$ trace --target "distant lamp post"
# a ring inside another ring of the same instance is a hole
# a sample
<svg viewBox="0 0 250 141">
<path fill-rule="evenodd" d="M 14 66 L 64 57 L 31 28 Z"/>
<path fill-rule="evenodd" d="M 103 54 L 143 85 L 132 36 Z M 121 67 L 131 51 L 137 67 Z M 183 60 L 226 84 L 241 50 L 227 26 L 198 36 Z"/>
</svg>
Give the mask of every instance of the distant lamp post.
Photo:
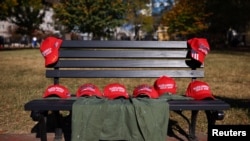
<svg viewBox="0 0 250 141">
<path fill-rule="evenodd" d="M 141 24 L 137 24 L 135 27 L 135 40 L 141 40 L 140 30 L 141 28 Z"/>
</svg>

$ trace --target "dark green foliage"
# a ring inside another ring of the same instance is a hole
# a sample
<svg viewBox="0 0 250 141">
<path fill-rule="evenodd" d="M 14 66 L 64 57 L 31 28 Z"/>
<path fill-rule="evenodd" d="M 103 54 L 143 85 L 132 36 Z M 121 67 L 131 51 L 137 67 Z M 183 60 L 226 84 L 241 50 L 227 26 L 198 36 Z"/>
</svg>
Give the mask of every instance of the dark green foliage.
<svg viewBox="0 0 250 141">
<path fill-rule="evenodd" d="M 55 19 L 57 19 L 59 23 L 67 27 L 69 31 L 74 30 L 78 30 L 79 32 L 88 33 L 93 33 L 93 37 L 96 39 L 102 36 L 106 36 L 110 33 L 109 31 L 120 25 L 124 23 L 125 12 L 126 8 L 122 0 L 97 0 L 93 1 L 89 0 L 65 0 L 60 3 L 54 4 L 53 9 L 54 7 L 55 13 Z"/>
<path fill-rule="evenodd" d="M 45 15 L 45 7 L 42 2 L 42 0 L 5 0 L 1 2 L 1 6 L 0 7 L 3 14 L 1 14 L 1 19 L 6 20 L 16 25 L 17 25 L 18 29 L 15 31 L 18 33 L 29 35 L 35 34 L 34 33 L 35 31 L 40 29 L 39 28 L 40 24 L 43 23 L 43 19 Z"/>
</svg>

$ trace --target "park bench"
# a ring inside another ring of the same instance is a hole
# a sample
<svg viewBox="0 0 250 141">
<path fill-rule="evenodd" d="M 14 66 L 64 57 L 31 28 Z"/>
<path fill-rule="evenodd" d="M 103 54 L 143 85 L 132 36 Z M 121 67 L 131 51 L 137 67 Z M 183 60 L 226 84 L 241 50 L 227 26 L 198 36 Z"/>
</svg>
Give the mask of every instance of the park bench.
<svg viewBox="0 0 250 141">
<path fill-rule="evenodd" d="M 64 40 L 59 51 L 59 59 L 57 63 L 51 66 L 46 69 L 46 77 L 54 80 L 54 84 L 62 84 L 61 78 L 103 78 L 107 79 L 112 78 L 150 78 L 154 79 L 160 76 L 165 75 L 175 78 L 184 78 L 192 80 L 204 77 L 204 64 L 198 67 L 188 62 L 192 59 L 186 55 L 189 50 L 186 41 L 78 41 Z M 222 120 L 224 117 L 224 110 L 231 108 L 228 104 L 218 98 L 214 100 L 175 100 L 169 101 L 169 109 L 179 114 L 187 121 L 189 129 L 188 130 L 189 140 L 196 140 L 196 125 L 199 111 L 204 111 L 207 119 L 207 125 L 214 125 L 217 120 Z M 37 137 L 40 137 L 42 141 L 46 141 L 48 130 L 46 126 L 48 111 L 52 111 L 56 113 L 59 111 L 72 111 L 72 106 L 76 99 L 75 98 L 63 99 L 45 99 L 44 98 L 31 100 L 25 104 L 24 109 L 32 112 L 31 116 L 34 121 L 38 121 Z M 56 137 L 61 137 L 61 132 L 55 129 L 54 132 Z M 181 113 L 184 111 L 190 111 L 190 118 Z M 55 118 L 55 120 L 60 120 L 59 118 Z"/>
</svg>

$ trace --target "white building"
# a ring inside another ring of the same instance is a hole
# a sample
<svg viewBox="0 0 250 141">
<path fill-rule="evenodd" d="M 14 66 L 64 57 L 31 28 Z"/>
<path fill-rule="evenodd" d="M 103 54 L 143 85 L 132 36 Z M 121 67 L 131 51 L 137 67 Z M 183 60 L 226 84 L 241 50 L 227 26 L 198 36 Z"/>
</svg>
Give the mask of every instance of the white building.
<svg viewBox="0 0 250 141">
<path fill-rule="evenodd" d="M 47 11 L 46 11 L 44 19 L 44 24 L 43 22 L 40 26 L 40 29 L 44 31 L 48 31 L 54 33 L 59 32 L 54 29 L 54 22 L 52 18 L 53 14 L 53 9 L 51 8 Z M 11 23 L 7 21 L 0 21 L 0 36 L 6 37 L 6 38 L 11 36 L 11 32 L 16 28 L 16 25 Z"/>
<path fill-rule="evenodd" d="M 17 27 L 15 25 L 10 23 L 6 21 L 0 21 L 0 36 L 4 37 L 7 38 L 5 37 L 9 37 L 12 35 L 10 33 Z"/>
<path fill-rule="evenodd" d="M 54 13 L 52 8 L 51 8 L 47 10 L 45 14 L 44 21 L 45 22 L 40 25 L 40 29 L 44 31 L 48 31 L 53 33 L 57 33 L 58 31 L 55 30 L 54 25 L 55 25 L 54 22 L 53 17 L 53 13 Z"/>
</svg>

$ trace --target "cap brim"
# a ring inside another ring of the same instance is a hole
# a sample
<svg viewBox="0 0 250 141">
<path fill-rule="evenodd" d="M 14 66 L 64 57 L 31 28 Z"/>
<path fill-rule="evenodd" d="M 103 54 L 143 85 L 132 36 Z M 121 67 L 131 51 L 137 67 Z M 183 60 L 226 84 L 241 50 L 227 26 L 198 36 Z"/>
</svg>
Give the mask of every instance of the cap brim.
<svg viewBox="0 0 250 141">
<path fill-rule="evenodd" d="M 54 53 L 54 54 L 50 56 L 45 58 L 45 66 L 48 67 L 51 65 L 52 65 L 58 61 L 58 53 Z"/>
<path fill-rule="evenodd" d="M 146 93 L 140 93 L 135 96 L 136 97 L 147 97 L 151 98 L 150 94 Z"/>
<path fill-rule="evenodd" d="M 58 52 L 62 43 L 62 40 L 61 39 L 57 39 L 55 42 L 55 44 L 56 42 L 58 47 L 54 49 L 55 48 L 51 48 L 55 50 L 51 50 L 53 51 L 52 54 L 45 58 L 45 66 L 48 67 L 51 65 L 52 65 L 58 61 L 59 53 Z"/>
<path fill-rule="evenodd" d="M 79 93 L 78 92 L 77 97 L 88 96 L 95 96 L 97 95 L 93 92 L 87 91 L 82 92 L 84 93 Z"/>
<path fill-rule="evenodd" d="M 43 98 L 53 97 L 66 98 L 68 97 L 60 93 L 54 92 L 51 93 L 48 93 L 44 94 Z"/>
<path fill-rule="evenodd" d="M 215 97 L 210 94 L 204 94 L 197 96 L 193 97 L 194 99 L 199 100 L 210 100 L 208 99 L 212 100 L 215 100 Z"/>
</svg>

